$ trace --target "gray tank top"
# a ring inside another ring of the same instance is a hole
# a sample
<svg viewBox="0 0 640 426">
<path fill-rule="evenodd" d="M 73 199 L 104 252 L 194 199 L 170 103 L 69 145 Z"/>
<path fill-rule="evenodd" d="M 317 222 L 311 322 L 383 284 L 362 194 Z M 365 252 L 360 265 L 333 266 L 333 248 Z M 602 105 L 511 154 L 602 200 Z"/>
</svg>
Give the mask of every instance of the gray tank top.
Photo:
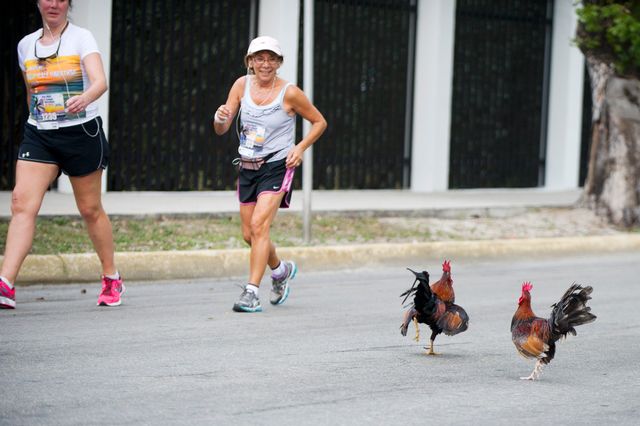
<svg viewBox="0 0 640 426">
<path fill-rule="evenodd" d="M 262 158 L 273 153 L 277 153 L 267 161 L 275 161 L 286 158 L 288 152 L 294 144 L 295 134 L 295 115 L 290 117 L 282 106 L 286 88 L 293 83 L 287 83 L 282 89 L 274 101 L 266 105 L 259 106 L 255 104 L 250 95 L 251 75 L 246 75 L 244 95 L 241 100 L 240 125 L 239 137 L 240 141 L 238 151 L 242 158 L 249 159 L 255 159 Z"/>
</svg>

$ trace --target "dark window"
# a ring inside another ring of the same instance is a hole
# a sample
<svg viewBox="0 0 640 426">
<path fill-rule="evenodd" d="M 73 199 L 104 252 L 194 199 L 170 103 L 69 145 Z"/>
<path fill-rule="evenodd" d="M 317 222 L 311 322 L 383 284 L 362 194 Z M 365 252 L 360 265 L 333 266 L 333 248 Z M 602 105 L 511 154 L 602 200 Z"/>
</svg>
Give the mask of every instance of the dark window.
<svg viewBox="0 0 640 426">
<path fill-rule="evenodd" d="M 451 188 L 534 187 L 544 185 L 544 167 L 546 144 L 546 120 L 553 0 L 457 0 L 456 16 L 449 183 Z"/>
<path fill-rule="evenodd" d="M 18 65 L 17 52 L 17 44 L 23 37 L 41 27 L 41 20 L 33 1 L 20 1 L 13 4 L 13 12 L 6 11 L 0 18 L 0 51 L 2 55 L 2 84 L 0 84 L 0 96 L 2 100 L 0 115 L 0 123 L 2 130 L 2 138 L 0 142 L 0 190 L 12 190 L 15 184 L 15 166 L 18 149 L 23 137 L 24 124 L 28 117 L 25 86 L 21 70 Z"/>
<path fill-rule="evenodd" d="M 212 116 L 219 105 L 225 102 L 230 88 L 235 80 L 245 72 L 243 60 L 251 35 L 252 0 L 232 0 L 220 1 L 198 0 L 175 1 L 167 0 L 113 0 L 113 11 L 111 58 L 109 140 L 113 151 L 108 177 L 108 190 L 227 190 L 235 188 L 235 174 L 231 162 L 237 155 L 237 138 L 233 130 L 222 137 L 216 136 L 211 125 Z"/>
<path fill-rule="evenodd" d="M 314 102 L 328 121 L 328 129 L 314 148 L 314 188 L 329 189 L 367 189 L 400 188 L 408 186 L 409 152 L 406 145 L 411 138 L 406 129 L 410 127 L 411 108 L 416 2 L 411 0 L 346 1 L 334 0 L 317 0 L 314 5 Z M 302 59 L 299 74 L 302 78 Z"/>
</svg>

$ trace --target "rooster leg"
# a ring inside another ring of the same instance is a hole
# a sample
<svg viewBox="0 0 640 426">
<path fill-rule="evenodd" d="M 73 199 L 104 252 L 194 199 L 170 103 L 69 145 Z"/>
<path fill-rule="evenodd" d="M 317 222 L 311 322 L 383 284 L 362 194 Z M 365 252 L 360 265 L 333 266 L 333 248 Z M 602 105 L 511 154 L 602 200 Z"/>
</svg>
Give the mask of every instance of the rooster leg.
<svg viewBox="0 0 640 426">
<path fill-rule="evenodd" d="M 414 338 L 415 342 L 419 342 L 420 334 L 419 326 L 416 315 L 415 317 L 414 315 L 413 320 L 416 331 L 416 334 Z"/>
<path fill-rule="evenodd" d="M 439 354 L 435 352 L 433 348 L 434 344 L 434 340 L 430 340 L 430 345 L 429 349 L 427 353 L 427 355 L 439 355 Z"/>
<path fill-rule="evenodd" d="M 539 379 L 542 373 L 542 372 L 544 365 L 541 361 L 538 361 L 536 364 L 537 373 L 536 375 L 536 379 Z M 534 370 L 535 372 L 535 369 Z"/>
<path fill-rule="evenodd" d="M 521 377 L 522 380 L 529 380 L 533 381 L 537 379 L 538 379 L 542 372 L 543 366 L 542 362 L 539 359 L 536 363 L 534 368 L 531 374 L 527 377 Z"/>
<path fill-rule="evenodd" d="M 433 350 L 434 345 L 434 342 L 436 337 L 439 333 L 439 331 L 437 330 L 433 330 L 432 328 L 432 333 L 430 337 L 430 345 L 429 349 L 427 353 L 429 355 L 440 355 Z"/>
</svg>

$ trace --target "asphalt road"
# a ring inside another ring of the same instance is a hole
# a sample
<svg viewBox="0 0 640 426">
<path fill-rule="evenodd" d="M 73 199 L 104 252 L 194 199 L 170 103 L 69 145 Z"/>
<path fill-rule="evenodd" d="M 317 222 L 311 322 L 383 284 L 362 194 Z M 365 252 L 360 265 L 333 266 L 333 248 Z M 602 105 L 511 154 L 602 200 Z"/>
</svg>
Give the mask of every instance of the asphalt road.
<svg viewBox="0 0 640 426">
<path fill-rule="evenodd" d="M 118 308 L 97 308 L 95 304 L 97 284 L 19 287 L 16 311 L 0 311 L 0 425 L 115 424 L 276 424 L 280 425 L 439 424 L 581 424 L 638 424 L 640 393 L 638 357 L 640 350 L 640 253 L 621 253 L 584 257 L 452 261 L 457 301 L 471 316 L 470 330 L 455 337 L 439 336 L 435 343 L 439 356 L 424 355 L 429 332 L 424 326 L 420 344 L 398 332 L 402 314 L 399 294 L 413 283 L 404 267 L 427 268 L 436 276 L 442 260 L 337 272 L 301 273 L 293 282 L 291 298 L 281 307 L 269 305 L 266 285 L 262 288 L 263 314 L 237 314 L 230 310 L 239 293 L 240 279 L 129 283 L 124 304 Z M 550 307 L 573 281 L 594 286 L 592 309 L 599 319 L 578 329 L 578 335 L 558 344 L 556 357 L 537 383 L 518 380 L 531 372 L 534 363 L 518 356 L 511 342 L 509 328 L 523 280 L 533 281 L 533 310 L 540 316 L 548 316 Z"/>
</svg>

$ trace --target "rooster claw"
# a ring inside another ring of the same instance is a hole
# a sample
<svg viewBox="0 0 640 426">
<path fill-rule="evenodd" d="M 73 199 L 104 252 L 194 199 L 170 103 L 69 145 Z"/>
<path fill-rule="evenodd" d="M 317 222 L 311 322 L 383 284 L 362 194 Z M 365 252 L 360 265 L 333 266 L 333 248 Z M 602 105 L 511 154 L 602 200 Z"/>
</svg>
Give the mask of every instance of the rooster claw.
<svg viewBox="0 0 640 426">
<path fill-rule="evenodd" d="M 431 355 L 435 356 L 440 355 L 440 353 L 436 353 L 433 349 L 426 347 L 423 348 L 426 350 L 427 350 L 426 355 Z"/>
</svg>

